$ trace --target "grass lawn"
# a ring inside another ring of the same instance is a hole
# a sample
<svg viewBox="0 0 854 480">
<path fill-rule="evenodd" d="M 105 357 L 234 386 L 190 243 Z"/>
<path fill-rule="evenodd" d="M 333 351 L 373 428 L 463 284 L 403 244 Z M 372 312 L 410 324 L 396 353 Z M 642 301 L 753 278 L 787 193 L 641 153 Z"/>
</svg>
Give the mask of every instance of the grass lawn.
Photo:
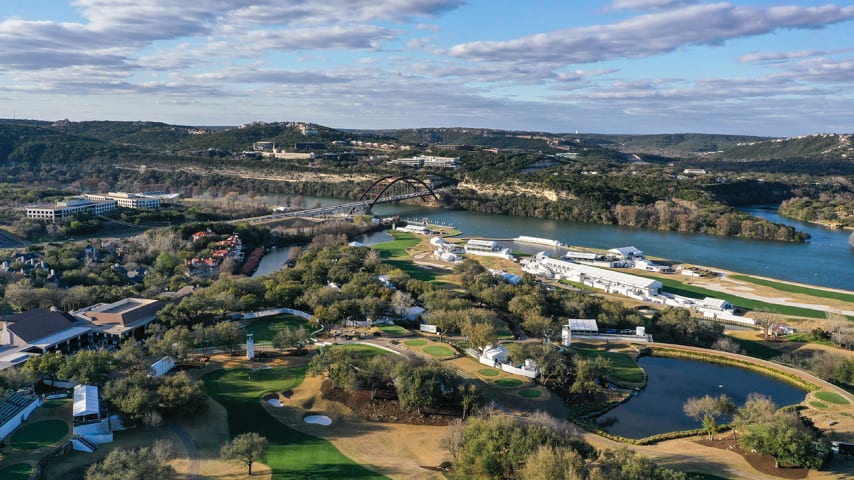
<svg viewBox="0 0 854 480">
<path fill-rule="evenodd" d="M 501 373 L 497 370 L 488 368 L 485 368 L 480 370 L 478 372 L 481 376 L 491 377 L 497 376 Z"/>
<path fill-rule="evenodd" d="M 267 438 L 269 446 L 262 461 L 273 469 L 272 479 L 326 479 L 331 478 L 364 479 L 381 479 L 386 478 L 363 467 L 342 454 L 328 441 L 290 429 L 272 418 L 261 405 L 259 399 L 265 392 L 292 390 L 302 383 L 305 373 L 305 367 L 291 368 L 277 368 L 255 371 L 244 368 L 215 371 L 203 376 L 209 394 L 228 411 L 229 430 L 232 436 L 247 432 L 256 432 Z"/>
<path fill-rule="evenodd" d="M 830 407 L 826 404 L 821 402 L 815 401 L 810 401 L 809 404 L 811 406 L 818 409 L 827 409 Z"/>
<path fill-rule="evenodd" d="M 264 342 L 271 342 L 274 335 L 280 330 L 286 328 L 308 327 L 308 321 L 300 317 L 285 314 L 257 319 L 248 324 L 244 331 L 254 334 L 254 340 L 256 344 Z"/>
<path fill-rule="evenodd" d="M 0 477 L 4 480 L 28 480 L 32 472 L 32 467 L 26 463 L 20 463 L 12 465 L 0 469 Z"/>
<path fill-rule="evenodd" d="M 540 390 L 536 389 L 522 389 L 517 393 L 521 396 L 527 398 L 537 398 L 541 396 L 542 396 L 542 392 Z"/>
<path fill-rule="evenodd" d="M 757 341 L 753 341 L 735 337 L 729 337 L 741 346 L 741 347 L 749 356 L 765 360 L 771 359 L 781 355 L 782 352 L 761 343 Z"/>
<path fill-rule="evenodd" d="M 803 294 L 815 297 L 833 299 L 847 302 L 854 303 L 854 294 L 824 290 L 770 280 L 763 279 L 737 274 L 733 274 L 728 276 L 735 279 L 773 288 L 780 291 Z"/>
<path fill-rule="evenodd" d="M 694 480 L 728 480 L 728 477 L 721 477 L 713 474 L 694 472 L 686 472 L 689 479 Z"/>
<path fill-rule="evenodd" d="M 421 238 L 411 233 L 390 230 L 388 233 L 394 238 L 394 240 L 373 245 L 371 248 L 379 252 L 382 258 L 408 258 L 408 254 L 406 250 L 414 247 L 421 243 Z"/>
<path fill-rule="evenodd" d="M 839 405 L 845 405 L 849 403 L 845 398 L 838 394 L 834 392 L 819 391 L 815 394 L 816 398 L 829 403 Z"/>
<path fill-rule="evenodd" d="M 390 355 L 391 352 L 374 346 L 362 344 L 346 344 L 342 345 L 333 346 L 333 348 L 342 348 L 350 350 L 356 352 L 361 356 L 367 358 L 371 358 L 380 355 Z"/>
<path fill-rule="evenodd" d="M 826 318 L 825 312 L 806 308 L 785 305 L 781 305 L 755 300 L 749 299 L 725 293 L 694 286 L 672 279 L 659 277 L 647 276 L 662 283 L 664 291 L 691 298 L 701 299 L 707 297 L 717 298 L 727 300 L 736 307 L 748 310 L 761 310 L 779 314 L 810 318 Z"/>
<path fill-rule="evenodd" d="M 504 378 L 495 380 L 495 384 L 500 386 L 509 388 L 513 387 L 517 387 L 523 384 L 521 380 L 514 378 Z"/>
<path fill-rule="evenodd" d="M 397 336 L 406 335 L 410 334 L 410 332 L 404 328 L 400 326 L 396 325 L 383 325 L 383 326 L 376 327 L 385 334 L 393 335 Z"/>
<path fill-rule="evenodd" d="M 634 361 L 631 357 L 625 354 L 610 352 L 605 352 L 593 349 L 573 347 L 573 350 L 583 358 L 592 358 L 598 356 L 603 356 L 611 362 L 611 367 L 606 376 L 617 381 L 635 384 L 639 384 L 643 383 L 645 376 L 644 372 Z"/>
<path fill-rule="evenodd" d="M 403 342 L 405 346 L 412 347 L 421 347 L 427 344 L 427 340 L 421 339 L 415 339 L 413 340 L 407 340 Z"/>
<path fill-rule="evenodd" d="M 828 339 L 813 339 L 810 333 L 806 332 L 800 332 L 794 334 L 786 335 L 785 338 L 789 341 L 799 342 L 806 343 L 812 343 L 824 345 L 828 346 L 832 346 L 834 344 Z"/>
<path fill-rule="evenodd" d="M 453 356 L 455 352 L 451 349 L 447 347 L 439 345 L 433 345 L 423 349 L 424 352 L 430 355 L 438 357 L 448 357 Z"/>
<path fill-rule="evenodd" d="M 69 429 L 68 424 L 64 421 L 55 419 L 42 421 L 25 425 L 13 434 L 10 444 L 15 448 L 27 450 L 35 449 L 52 445 L 60 440 L 68 433 Z"/>
</svg>

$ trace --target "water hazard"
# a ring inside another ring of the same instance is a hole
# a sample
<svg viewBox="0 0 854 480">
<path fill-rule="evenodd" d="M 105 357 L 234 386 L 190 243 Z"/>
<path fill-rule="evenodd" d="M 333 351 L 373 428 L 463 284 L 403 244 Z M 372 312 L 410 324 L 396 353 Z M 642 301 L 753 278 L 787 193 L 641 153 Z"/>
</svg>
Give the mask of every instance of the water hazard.
<svg viewBox="0 0 854 480">
<path fill-rule="evenodd" d="M 804 400 L 806 392 L 788 383 L 746 369 L 691 360 L 654 357 L 642 357 L 638 363 L 646 372 L 648 379 L 646 388 L 635 397 L 599 418 L 599 422 L 607 424 L 604 428 L 609 432 L 629 438 L 640 438 L 667 432 L 701 428 L 701 423 L 683 414 L 683 405 L 688 398 L 726 394 L 739 406 L 743 405 L 748 395 L 755 392 L 769 396 L 780 406 L 796 404 Z"/>
</svg>

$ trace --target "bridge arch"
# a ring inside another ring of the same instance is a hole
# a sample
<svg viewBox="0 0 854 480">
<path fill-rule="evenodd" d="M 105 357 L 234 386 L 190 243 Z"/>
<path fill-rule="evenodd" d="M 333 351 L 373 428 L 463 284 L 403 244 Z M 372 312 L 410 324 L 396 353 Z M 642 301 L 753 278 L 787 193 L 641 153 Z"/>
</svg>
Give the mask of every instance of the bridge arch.
<svg viewBox="0 0 854 480">
<path fill-rule="evenodd" d="M 418 191 L 420 186 L 427 191 L 421 198 L 431 195 L 438 201 L 440 198 L 427 183 L 420 179 L 410 176 L 386 176 L 375 181 L 363 192 L 358 201 L 368 203 L 367 211 L 371 211 L 374 206 L 389 189 L 394 185 L 403 182 Z"/>
</svg>

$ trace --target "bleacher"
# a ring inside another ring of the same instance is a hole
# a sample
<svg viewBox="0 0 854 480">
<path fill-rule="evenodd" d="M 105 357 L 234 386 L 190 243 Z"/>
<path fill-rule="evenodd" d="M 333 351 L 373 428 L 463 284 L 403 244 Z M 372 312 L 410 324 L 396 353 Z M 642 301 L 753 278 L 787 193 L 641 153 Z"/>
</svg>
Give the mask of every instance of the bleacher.
<svg viewBox="0 0 854 480">
<path fill-rule="evenodd" d="M 13 393 L 6 397 L 6 398 L 0 406 L 0 426 L 8 420 L 16 415 L 33 401 L 29 396 Z"/>
</svg>

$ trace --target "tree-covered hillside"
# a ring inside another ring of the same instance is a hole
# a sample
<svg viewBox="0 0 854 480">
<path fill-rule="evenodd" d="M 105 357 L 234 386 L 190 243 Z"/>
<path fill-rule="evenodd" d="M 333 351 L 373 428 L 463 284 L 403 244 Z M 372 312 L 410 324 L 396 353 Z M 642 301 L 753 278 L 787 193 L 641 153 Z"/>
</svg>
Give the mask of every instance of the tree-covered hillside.
<svg viewBox="0 0 854 480">
<path fill-rule="evenodd" d="M 766 137 L 744 136 L 738 135 L 683 133 L 677 134 L 627 135 L 583 134 L 575 136 L 587 142 L 615 148 L 626 149 L 638 151 L 661 152 L 670 152 L 674 154 L 712 153 L 726 150 L 742 143 L 770 140 Z"/>
<path fill-rule="evenodd" d="M 808 136 L 784 139 L 777 139 L 743 144 L 728 149 L 721 154 L 721 158 L 728 160 L 745 161 L 745 160 L 792 159 L 850 159 L 854 153 L 851 134 L 818 134 Z"/>
</svg>

